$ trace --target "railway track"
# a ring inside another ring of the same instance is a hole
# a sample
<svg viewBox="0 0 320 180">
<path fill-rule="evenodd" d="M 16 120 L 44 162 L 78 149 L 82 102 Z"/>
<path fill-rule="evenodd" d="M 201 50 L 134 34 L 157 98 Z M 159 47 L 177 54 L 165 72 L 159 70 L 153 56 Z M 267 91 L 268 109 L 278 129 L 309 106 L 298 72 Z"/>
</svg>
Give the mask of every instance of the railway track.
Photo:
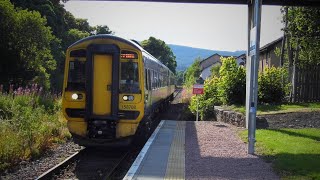
<svg viewBox="0 0 320 180">
<path fill-rule="evenodd" d="M 37 178 L 41 180 L 44 179 L 110 179 L 110 176 L 115 172 L 117 168 L 121 163 L 127 156 L 129 152 L 128 150 L 121 150 L 117 149 L 117 150 L 90 148 L 86 148 L 74 154 L 56 166 L 46 172 Z"/>
</svg>

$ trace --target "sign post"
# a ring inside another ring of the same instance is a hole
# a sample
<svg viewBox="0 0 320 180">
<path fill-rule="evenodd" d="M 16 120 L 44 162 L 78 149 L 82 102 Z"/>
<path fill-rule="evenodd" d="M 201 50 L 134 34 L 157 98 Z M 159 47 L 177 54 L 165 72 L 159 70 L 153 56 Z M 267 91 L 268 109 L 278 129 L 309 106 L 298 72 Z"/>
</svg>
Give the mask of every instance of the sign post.
<svg viewBox="0 0 320 180">
<path fill-rule="evenodd" d="M 250 0 L 248 6 L 248 45 L 247 60 L 246 67 L 247 65 L 246 86 L 246 127 L 248 130 L 248 154 L 254 154 L 255 139 L 256 123 L 257 97 L 258 91 L 258 79 L 259 57 L 259 53 L 261 19 L 261 12 L 262 0 Z"/>
<path fill-rule="evenodd" d="M 199 99 L 198 95 L 196 95 L 197 97 L 197 108 L 196 121 L 198 121 L 199 113 Z"/>
<path fill-rule="evenodd" d="M 204 92 L 204 85 L 202 84 L 194 84 L 193 89 L 193 94 L 196 94 L 197 98 L 197 108 L 196 121 L 198 121 L 199 113 L 199 99 L 198 94 L 203 94 Z"/>
</svg>

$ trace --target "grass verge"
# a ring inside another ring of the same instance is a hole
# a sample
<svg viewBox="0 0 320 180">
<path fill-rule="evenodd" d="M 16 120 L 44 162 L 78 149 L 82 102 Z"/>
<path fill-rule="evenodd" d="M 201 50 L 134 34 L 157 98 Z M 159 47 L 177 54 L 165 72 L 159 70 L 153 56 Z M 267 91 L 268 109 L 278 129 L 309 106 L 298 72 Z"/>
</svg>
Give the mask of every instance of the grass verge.
<svg viewBox="0 0 320 180">
<path fill-rule="evenodd" d="M 257 154 L 262 155 L 268 162 L 272 162 L 272 165 L 275 171 L 279 174 L 282 179 L 300 179 L 320 179 L 320 129 L 310 128 L 304 129 L 265 129 L 256 131 L 256 144 Z M 247 143 L 247 131 L 241 131 L 240 134 L 241 138 Z"/>
<path fill-rule="evenodd" d="M 55 142 L 60 142 L 70 137 L 69 133 L 66 130 L 66 123 L 62 117 L 60 110 L 61 108 L 61 101 L 58 99 L 50 95 L 42 96 L 34 94 L 24 94 L 20 95 L 12 94 L 4 94 L 0 93 L 0 172 L 18 163 L 22 160 L 39 157 L 42 152 L 52 145 Z"/>
<path fill-rule="evenodd" d="M 320 102 L 316 102 L 314 103 L 297 103 L 289 104 L 269 105 L 258 105 L 258 108 L 257 115 L 274 114 L 282 113 L 295 112 L 305 112 L 320 111 Z M 245 106 L 235 105 L 231 105 L 233 106 L 228 106 L 225 108 L 232 110 L 245 114 Z"/>
</svg>

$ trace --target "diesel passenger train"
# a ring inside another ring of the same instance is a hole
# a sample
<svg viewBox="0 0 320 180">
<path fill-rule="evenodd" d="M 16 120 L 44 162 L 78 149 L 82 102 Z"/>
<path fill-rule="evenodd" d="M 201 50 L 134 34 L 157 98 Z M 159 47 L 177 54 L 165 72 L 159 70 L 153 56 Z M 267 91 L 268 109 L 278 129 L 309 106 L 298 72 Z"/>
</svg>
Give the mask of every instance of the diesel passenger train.
<svg viewBox="0 0 320 180">
<path fill-rule="evenodd" d="M 143 136 L 149 128 L 152 118 L 150 118 L 155 111 L 169 103 L 173 98 L 173 93 L 175 89 L 174 81 L 174 75 L 168 68 L 142 48 L 138 43 L 115 36 L 111 35 L 95 35 L 78 41 L 73 44 L 67 49 L 66 56 L 65 71 L 63 89 L 63 106 L 62 110 L 67 122 L 68 128 L 75 142 L 84 146 L 119 146 L 131 144 L 133 138 L 139 134 Z"/>
</svg>

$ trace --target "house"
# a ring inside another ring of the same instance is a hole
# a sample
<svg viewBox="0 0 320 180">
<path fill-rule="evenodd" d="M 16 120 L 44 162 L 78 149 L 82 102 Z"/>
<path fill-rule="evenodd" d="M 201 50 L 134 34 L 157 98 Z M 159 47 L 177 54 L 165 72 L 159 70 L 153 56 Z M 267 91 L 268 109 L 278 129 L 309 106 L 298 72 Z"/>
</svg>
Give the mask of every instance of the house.
<svg viewBox="0 0 320 180">
<path fill-rule="evenodd" d="M 221 59 L 220 61 L 221 55 L 220 55 L 216 53 L 214 54 L 209 57 L 205 59 L 200 62 L 201 75 L 200 75 L 203 79 L 207 79 L 211 74 L 211 71 L 210 71 L 213 66 L 216 66 L 221 65 Z"/>
<path fill-rule="evenodd" d="M 221 57 L 231 57 L 229 56 L 222 56 L 216 53 L 205 59 L 200 62 L 201 75 L 200 75 L 203 79 L 207 79 L 211 74 L 211 68 L 215 66 L 221 65 Z M 236 57 L 237 64 L 240 65 L 244 66 L 246 62 L 246 54 L 241 54 L 240 56 Z"/>
<path fill-rule="evenodd" d="M 277 48 L 281 49 L 282 41 L 283 38 L 281 37 L 267 44 L 260 48 L 260 53 L 259 70 L 260 72 L 264 72 L 263 71 L 266 67 L 270 67 L 274 66 L 275 67 L 279 67 L 280 65 L 280 57 L 275 54 L 275 52 L 276 48 Z"/>
<path fill-rule="evenodd" d="M 267 44 L 260 48 L 260 52 L 259 71 L 263 72 L 264 68 L 273 66 L 275 67 L 279 67 L 280 65 L 280 57 L 275 54 L 275 52 L 276 48 L 277 48 L 281 49 L 282 41 L 282 37 L 279 38 Z M 211 75 L 211 71 L 210 71 L 212 67 L 217 66 L 222 64 L 220 60 L 222 56 L 220 55 L 216 53 L 205 59 L 200 62 L 201 75 L 200 75 L 203 79 L 207 79 Z M 237 63 L 240 67 L 240 65 L 245 66 L 246 62 L 246 54 L 242 54 L 236 58 Z M 231 57 L 229 56 L 223 56 L 224 57 Z"/>
<path fill-rule="evenodd" d="M 246 62 L 246 54 L 244 54 L 246 53 L 242 54 L 237 57 L 236 58 L 237 64 L 240 66 L 245 66 Z"/>
</svg>

